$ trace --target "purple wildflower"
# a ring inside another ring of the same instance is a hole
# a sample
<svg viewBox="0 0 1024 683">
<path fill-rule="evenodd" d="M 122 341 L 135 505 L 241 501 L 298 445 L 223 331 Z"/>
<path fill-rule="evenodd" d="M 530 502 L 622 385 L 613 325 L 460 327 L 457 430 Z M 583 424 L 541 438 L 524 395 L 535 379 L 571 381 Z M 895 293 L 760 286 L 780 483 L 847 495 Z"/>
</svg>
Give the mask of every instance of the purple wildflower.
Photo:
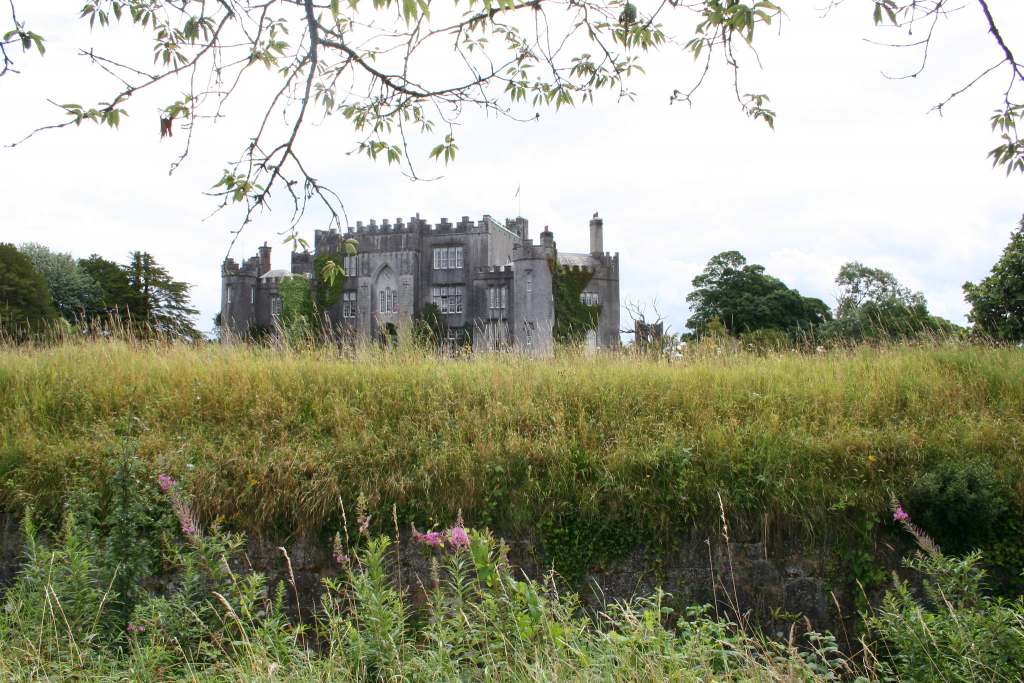
<svg viewBox="0 0 1024 683">
<path fill-rule="evenodd" d="M 186 502 L 175 493 L 171 493 L 171 506 L 179 522 L 181 530 L 184 535 L 189 537 L 198 536 L 200 532 L 198 522 L 194 514 Z"/>
<path fill-rule="evenodd" d="M 160 488 L 164 493 L 168 493 L 176 484 L 176 482 L 170 475 L 166 474 L 160 474 L 158 477 L 158 483 Z"/>
<path fill-rule="evenodd" d="M 130 633 L 142 633 L 146 630 L 144 625 L 136 625 L 130 622 L 127 626 L 127 631 Z"/>
<path fill-rule="evenodd" d="M 419 533 L 413 528 L 413 539 L 417 542 L 430 547 L 439 548 L 442 546 L 444 540 L 444 536 L 441 532 L 435 531 L 430 531 L 423 533 Z"/>
<path fill-rule="evenodd" d="M 449 530 L 449 541 L 453 549 L 458 550 L 468 549 L 470 545 L 470 540 L 465 528 L 464 528 L 461 523 Z"/>
<path fill-rule="evenodd" d="M 901 505 L 897 505 L 893 513 L 893 517 L 894 521 L 902 523 L 908 521 L 910 518 L 909 514 L 903 509 Z"/>
</svg>

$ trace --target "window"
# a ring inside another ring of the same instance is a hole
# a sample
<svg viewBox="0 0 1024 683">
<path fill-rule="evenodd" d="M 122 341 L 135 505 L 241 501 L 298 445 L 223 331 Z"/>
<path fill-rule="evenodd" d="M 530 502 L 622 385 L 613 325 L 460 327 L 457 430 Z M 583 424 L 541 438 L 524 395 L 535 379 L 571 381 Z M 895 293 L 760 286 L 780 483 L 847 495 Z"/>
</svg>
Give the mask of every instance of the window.
<svg viewBox="0 0 1024 683">
<path fill-rule="evenodd" d="M 378 300 L 378 312 L 382 314 L 398 313 L 397 291 L 389 287 L 378 291 L 379 302 Z"/>
<path fill-rule="evenodd" d="M 487 289 L 487 300 L 490 317 L 502 317 L 507 306 L 507 286 L 492 286 Z"/>
<path fill-rule="evenodd" d="M 433 249 L 433 266 L 434 270 L 442 270 L 459 269 L 463 268 L 463 247 L 457 246 L 455 247 L 442 247 Z"/>
<path fill-rule="evenodd" d="M 345 256 L 343 260 L 343 267 L 346 277 L 352 277 L 357 275 L 357 256 Z"/>
<path fill-rule="evenodd" d="M 528 294 L 532 293 L 533 284 L 533 280 L 532 275 L 527 277 L 527 285 L 526 290 Z"/>
<path fill-rule="evenodd" d="M 582 292 L 580 296 L 580 302 L 585 305 L 590 306 L 597 306 L 600 302 L 600 298 L 598 293 L 594 292 Z"/>
<path fill-rule="evenodd" d="M 227 290 L 227 304 L 231 304 L 232 302 L 232 291 L 229 287 Z"/>
<path fill-rule="evenodd" d="M 272 315 L 276 316 L 280 316 L 283 311 L 283 302 L 281 296 L 274 296 L 271 300 L 271 311 Z"/>
<path fill-rule="evenodd" d="M 356 302 L 357 292 L 353 290 L 351 291 L 344 291 L 342 294 L 342 318 L 356 318 Z"/>
<path fill-rule="evenodd" d="M 255 302 L 255 287 L 252 287 L 250 291 L 250 304 L 254 304 Z"/>
<path fill-rule="evenodd" d="M 463 286 L 436 286 L 432 288 L 432 298 L 433 302 L 438 308 L 442 314 L 459 314 L 463 312 Z"/>
</svg>

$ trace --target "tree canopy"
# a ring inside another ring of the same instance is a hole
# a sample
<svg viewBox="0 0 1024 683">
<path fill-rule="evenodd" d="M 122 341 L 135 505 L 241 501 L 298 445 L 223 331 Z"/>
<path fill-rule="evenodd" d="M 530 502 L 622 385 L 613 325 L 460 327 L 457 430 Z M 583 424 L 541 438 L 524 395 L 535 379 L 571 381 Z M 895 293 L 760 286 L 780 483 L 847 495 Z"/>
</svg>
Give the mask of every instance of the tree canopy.
<svg viewBox="0 0 1024 683">
<path fill-rule="evenodd" d="M 55 306 L 62 317 L 70 323 L 77 323 L 95 316 L 101 309 L 102 292 L 98 284 L 90 274 L 80 267 L 79 263 L 69 254 L 55 252 L 40 244 L 28 243 L 19 246 L 19 250 L 29 258 L 35 268 L 46 281 Z"/>
<path fill-rule="evenodd" d="M 964 286 L 965 297 L 972 307 L 968 318 L 977 331 L 998 340 L 1016 342 L 1024 341 L 1024 217 L 1012 233 L 1010 239 L 999 260 L 993 265 L 990 274 L 977 284 L 967 282 Z"/>
<path fill-rule="evenodd" d="M 117 316 L 124 318 L 130 317 L 133 311 L 143 311 L 144 305 L 141 294 L 133 288 L 126 269 L 122 265 L 93 254 L 89 258 L 79 260 L 79 267 L 95 281 L 100 290 L 98 310 L 98 314 L 104 317 Z"/>
<path fill-rule="evenodd" d="M 930 314 L 924 295 L 905 287 L 891 272 L 866 266 L 858 262 L 849 262 L 841 266 L 835 282 L 839 290 L 835 319 L 823 328 L 822 334 L 827 340 L 855 342 L 910 339 L 929 334 L 948 334 L 958 329 L 950 322 Z"/>
<path fill-rule="evenodd" d="M 726 251 L 712 257 L 701 274 L 692 281 L 694 289 L 686 298 L 692 313 L 686 326 L 699 335 L 704 335 L 717 320 L 733 335 L 764 329 L 774 329 L 787 332 L 793 332 L 822 324 L 831 319 L 831 314 L 827 305 L 819 299 L 804 297 L 796 290 L 788 287 L 778 279 L 766 274 L 763 266 L 749 263 L 739 251 Z"/>
<path fill-rule="evenodd" d="M 0 331 L 17 338 L 26 332 L 39 327 L 58 318 L 46 280 L 34 267 L 32 261 L 12 244 L 0 243 Z"/>
<path fill-rule="evenodd" d="M 192 319 L 199 311 L 190 307 L 190 284 L 174 280 L 167 271 L 149 253 L 136 251 L 131 254 L 129 263 L 125 267 L 130 286 L 137 299 L 137 309 L 131 313 L 132 321 L 142 324 L 139 330 L 144 333 L 151 332 L 167 337 L 191 340 L 201 339 L 202 335 L 195 327 Z"/>
<path fill-rule="evenodd" d="M 82 104 L 54 99 L 56 120 L 40 130 L 95 123 L 117 128 L 140 92 L 157 92 L 162 100 L 158 134 L 180 142 L 181 154 L 172 171 L 188 156 L 193 130 L 229 115 L 223 105 L 247 88 L 267 103 L 235 158 L 228 159 L 219 172 L 214 193 L 223 204 L 242 203 L 246 221 L 279 190 L 292 199 L 296 222 L 312 199 L 328 207 L 331 223 L 340 225 L 345 211 L 340 197 L 321 182 L 296 143 L 304 126 L 332 117 L 343 119 L 355 133 L 352 150 L 400 166 L 409 177 L 421 177 L 420 165 L 430 159 L 448 163 L 458 154 L 456 132 L 464 112 L 472 107 L 517 120 L 534 120 L 544 107 L 558 108 L 596 99 L 603 92 L 620 99 L 631 99 L 630 80 L 642 71 L 644 59 L 652 50 L 680 50 L 691 68 L 680 70 L 682 81 L 669 95 L 669 101 L 690 103 L 711 69 L 730 71 L 736 102 L 749 117 L 773 125 L 776 116 L 767 94 L 750 85 L 743 65 L 759 63 L 756 37 L 782 19 L 784 8 L 768 0 L 471 0 L 465 5 L 413 0 L 263 0 L 87 0 L 77 13 L 96 31 L 96 47 L 79 54 L 110 78 L 111 89 Z M 861 0 L 875 23 L 897 26 L 909 34 L 902 46 L 918 51 L 924 70 L 933 36 L 952 20 L 979 19 L 993 42 L 993 64 L 967 83 L 953 83 L 936 108 L 940 111 L 983 78 L 1005 77 L 1006 89 L 990 120 L 1000 143 L 988 153 L 996 166 L 1024 172 L 1024 142 L 1022 138 L 1024 70 L 985 0 L 968 0 L 963 8 L 946 0 Z M 11 0 L 8 27 L 0 35 L 0 76 L 21 73 L 32 63 L 17 51 L 45 53 L 47 27 L 30 24 L 26 0 Z M 111 29 L 118 24 L 149 38 L 153 50 L 137 53 Z M 409 139 L 423 135 L 429 143 L 426 158 L 410 152 Z M 265 67 L 270 78 L 255 75 Z"/>
</svg>

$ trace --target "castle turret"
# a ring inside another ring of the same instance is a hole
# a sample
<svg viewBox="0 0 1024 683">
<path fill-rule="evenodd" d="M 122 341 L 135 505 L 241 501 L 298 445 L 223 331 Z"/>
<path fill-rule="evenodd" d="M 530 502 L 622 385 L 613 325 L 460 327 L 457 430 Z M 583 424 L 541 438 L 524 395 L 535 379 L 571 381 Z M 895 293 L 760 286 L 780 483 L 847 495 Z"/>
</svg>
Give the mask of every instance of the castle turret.
<svg viewBox="0 0 1024 683">
<path fill-rule="evenodd" d="M 519 216 L 514 219 L 506 219 L 506 228 L 511 231 L 519 235 L 519 236 L 522 241 L 529 239 L 528 220 L 521 216 Z"/>
<path fill-rule="evenodd" d="M 291 273 L 294 275 L 300 275 L 313 276 L 313 255 L 307 251 L 301 252 L 292 252 L 291 259 Z"/>
<path fill-rule="evenodd" d="M 546 229 L 542 235 L 543 245 L 535 246 L 529 242 L 517 245 L 513 251 L 513 293 L 514 297 L 512 335 L 515 345 L 529 355 L 550 356 L 553 352 L 554 306 L 552 288 L 552 275 L 548 260 L 554 247 L 553 234 Z"/>
<path fill-rule="evenodd" d="M 554 252 L 556 245 L 553 234 L 550 230 L 548 226 L 546 226 L 540 236 L 541 240 L 541 247 L 550 252 Z"/>
<path fill-rule="evenodd" d="M 590 251 L 592 255 L 603 255 L 604 251 L 603 246 L 603 219 L 600 218 L 597 212 L 595 212 L 590 222 Z"/>
<path fill-rule="evenodd" d="M 261 276 L 266 273 L 271 269 L 271 247 L 264 241 L 264 245 L 258 248 L 259 256 L 259 275 Z"/>
</svg>

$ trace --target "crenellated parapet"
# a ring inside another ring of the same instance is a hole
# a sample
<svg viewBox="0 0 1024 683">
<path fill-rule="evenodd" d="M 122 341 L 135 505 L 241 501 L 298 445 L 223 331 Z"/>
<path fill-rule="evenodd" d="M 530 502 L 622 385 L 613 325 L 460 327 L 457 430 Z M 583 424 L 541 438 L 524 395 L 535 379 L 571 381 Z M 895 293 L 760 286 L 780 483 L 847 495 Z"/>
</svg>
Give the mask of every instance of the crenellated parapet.
<svg viewBox="0 0 1024 683">
<path fill-rule="evenodd" d="M 532 240 L 527 219 L 519 217 L 496 220 L 490 213 L 473 220 L 467 214 L 453 220 L 443 217 L 431 223 L 417 215 L 407 218 L 374 218 L 343 227 L 315 230 L 309 251 L 293 252 L 288 270 L 270 268 L 270 246 L 262 245 L 257 256 L 244 260 L 226 259 L 222 267 L 222 315 L 226 325 L 242 335 L 252 329 L 271 328 L 282 311 L 279 283 L 290 276 L 313 277 L 316 254 L 345 255 L 348 272 L 340 300 L 327 313 L 333 324 L 377 340 L 382 322 L 397 324 L 410 320 L 428 304 L 438 305 L 449 329 L 460 335 L 473 328 L 491 335 L 492 348 L 516 346 L 533 355 L 550 355 L 553 348 L 554 303 L 553 263 L 570 273 L 589 273 L 587 294 L 601 300 L 602 310 L 597 342 L 603 347 L 618 343 L 618 255 L 603 251 L 603 221 L 596 213 L 590 221 L 590 249 L 578 253 L 560 252 L 553 233 L 547 226 Z M 349 260 L 344 244 L 350 239 L 358 242 L 357 254 Z"/>
<path fill-rule="evenodd" d="M 313 261 L 314 255 L 309 252 L 292 252 L 291 257 L 291 274 L 312 276 L 313 272 Z"/>
<path fill-rule="evenodd" d="M 222 271 L 222 276 L 229 277 L 235 276 L 240 277 L 258 277 L 260 274 L 261 261 L 259 256 L 255 256 L 247 259 L 240 265 L 232 258 L 228 258 L 223 262 Z"/>
<path fill-rule="evenodd" d="M 506 230 L 521 237 L 525 237 L 528 223 L 525 218 L 506 219 L 505 224 L 500 223 L 487 213 L 478 221 L 471 220 L 469 216 L 463 216 L 454 224 L 446 217 L 442 217 L 436 224 L 430 224 L 417 214 L 406 221 L 399 217 L 392 221 L 386 218 L 380 220 L 372 219 L 365 223 L 361 220 L 356 221 L 355 226 L 347 226 L 345 234 L 350 237 L 362 234 L 422 233 L 431 234 L 462 234 L 478 232 L 486 232 L 494 228 Z M 333 239 L 326 236 L 337 232 L 335 229 L 330 231 L 317 231 L 318 240 L 321 233 L 325 235 L 324 240 Z"/>
</svg>

